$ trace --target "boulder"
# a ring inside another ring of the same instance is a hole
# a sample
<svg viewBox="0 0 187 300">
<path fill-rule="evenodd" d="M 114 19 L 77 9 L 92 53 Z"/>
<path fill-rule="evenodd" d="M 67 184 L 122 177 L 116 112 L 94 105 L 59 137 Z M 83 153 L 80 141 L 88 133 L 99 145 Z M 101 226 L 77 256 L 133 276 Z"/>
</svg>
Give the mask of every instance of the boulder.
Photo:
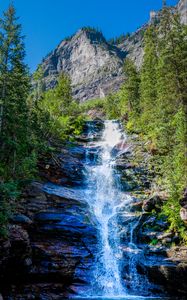
<svg viewBox="0 0 187 300">
<path fill-rule="evenodd" d="M 11 269 L 15 269 L 19 272 L 22 268 L 25 269 L 25 266 L 29 264 L 28 263 L 27 258 L 31 259 L 32 255 L 32 253 L 30 241 L 29 237 L 28 232 L 21 227 L 22 226 L 15 225 L 11 225 L 9 228 L 9 238 L 11 246 L 10 249 L 10 253 Z"/>
<path fill-rule="evenodd" d="M 0 274 L 0 288 L 3 288 L 5 284 L 8 286 L 11 282 L 15 282 L 22 281 L 27 278 L 28 274 L 31 269 L 32 265 L 32 252 L 30 240 L 27 231 L 20 226 L 16 225 L 9 225 L 9 234 L 6 241 L 2 242 L 0 248 L 0 267 L 1 271 Z"/>
<path fill-rule="evenodd" d="M 184 193 L 182 199 L 180 201 L 180 205 L 185 208 L 187 209 L 187 187 L 184 191 Z"/>
<path fill-rule="evenodd" d="M 173 296 L 176 295 L 186 295 L 187 291 L 187 264 L 182 262 L 178 263 L 170 261 L 163 259 L 163 261 L 158 263 L 147 265 L 146 268 L 147 273 L 149 280 L 155 284 L 159 284 L 163 286 L 164 286 L 165 290 L 166 291 Z"/>
<path fill-rule="evenodd" d="M 183 208 L 185 207 L 181 208 L 180 213 L 181 220 L 187 225 L 187 208 Z"/>
<path fill-rule="evenodd" d="M 162 200 L 159 195 L 155 195 L 153 196 L 147 200 L 144 201 L 143 206 L 143 210 L 146 212 L 152 212 L 152 210 L 160 210 L 160 208 L 162 204 Z"/>
</svg>

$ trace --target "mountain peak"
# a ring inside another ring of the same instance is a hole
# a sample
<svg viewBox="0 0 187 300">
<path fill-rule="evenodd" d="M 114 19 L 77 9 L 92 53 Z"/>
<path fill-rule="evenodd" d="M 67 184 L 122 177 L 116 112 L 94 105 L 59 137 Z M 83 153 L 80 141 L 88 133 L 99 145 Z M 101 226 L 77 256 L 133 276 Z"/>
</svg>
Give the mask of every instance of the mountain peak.
<svg viewBox="0 0 187 300">
<path fill-rule="evenodd" d="M 141 65 L 143 57 L 143 46 L 142 48 L 143 35 L 136 33 L 129 38 L 122 41 L 122 44 L 116 45 L 108 43 L 100 30 L 90 27 L 83 27 L 70 37 L 63 40 L 54 51 L 43 60 L 42 65 L 44 72 L 44 78 L 46 89 L 52 88 L 56 85 L 58 77 L 61 72 L 67 73 L 71 77 L 73 96 L 80 101 L 83 101 L 94 98 L 102 98 L 112 92 L 118 91 L 124 79 L 123 74 L 123 65 L 125 57 L 128 57 L 133 59 L 137 65 Z"/>
<path fill-rule="evenodd" d="M 84 27 L 77 31 L 72 37 L 72 39 L 74 39 L 78 38 L 82 36 L 86 37 L 91 42 L 100 44 L 102 43 L 106 43 L 106 40 L 102 32 L 99 30 L 95 28 L 87 26 L 88 27 Z"/>
</svg>

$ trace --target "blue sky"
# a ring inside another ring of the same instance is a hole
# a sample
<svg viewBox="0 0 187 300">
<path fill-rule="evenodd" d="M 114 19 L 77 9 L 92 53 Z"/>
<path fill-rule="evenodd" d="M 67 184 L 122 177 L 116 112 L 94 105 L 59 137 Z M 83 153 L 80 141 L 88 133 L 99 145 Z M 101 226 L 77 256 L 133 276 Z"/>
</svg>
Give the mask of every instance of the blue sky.
<svg viewBox="0 0 187 300">
<path fill-rule="evenodd" d="M 134 31 L 148 20 L 150 10 L 158 10 L 162 4 L 162 0 L 13 0 L 17 10 L 17 15 L 20 16 L 20 21 L 23 27 L 23 32 L 26 37 L 25 41 L 27 54 L 26 60 L 32 72 L 36 67 L 38 63 L 40 63 L 42 58 L 55 47 L 63 38 L 72 34 L 82 27 L 89 25 L 101 29 L 107 39 L 113 37 L 120 35 L 121 33 L 132 32 Z M 8 0 L 0 0 L 0 15 L 2 15 L 2 11 L 6 9 L 10 1 Z M 174 5 L 179 1 L 175 0 L 167 0 L 168 5 Z"/>
</svg>

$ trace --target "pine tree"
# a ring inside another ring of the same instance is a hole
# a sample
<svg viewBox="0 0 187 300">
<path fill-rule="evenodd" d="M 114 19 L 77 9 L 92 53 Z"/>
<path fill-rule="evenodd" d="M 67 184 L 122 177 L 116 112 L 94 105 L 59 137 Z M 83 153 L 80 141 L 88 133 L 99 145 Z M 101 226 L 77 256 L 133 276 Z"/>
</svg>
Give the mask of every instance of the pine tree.
<svg viewBox="0 0 187 300">
<path fill-rule="evenodd" d="M 72 95 L 71 82 L 69 76 L 64 73 L 63 73 L 59 76 L 58 80 L 58 84 L 55 91 L 55 96 L 57 100 L 58 98 L 57 102 L 59 103 L 59 112 L 67 115 L 73 101 Z"/>
<path fill-rule="evenodd" d="M 110 119 L 115 119 L 119 118 L 121 114 L 120 99 L 118 94 L 117 93 L 115 94 L 109 94 L 106 99 L 105 108 L 107 116 Z"/>
<path fill-rule="evenodd" d="M 157 96 L 157 89 L 156 84 L 157 80 L 156 75 L 157 77 L 156 71 L 158 59 L 157 54 L 157 33 L 155 25 L 150 25 L 145 34 L 144 47 L 144 58 L 143 65 L 141 71 L 141 83 L 140 87 L 141 95 L 140 99 L 141 115 L 141 129 L 154 140 L 153 133 L 155 126 L 155 108 Z"/>
<path fill-rule="evenodd" d="M 138 113 L 139 109 L 139 88 L 140 80 L 139 75 L 136 68 L 135 64 L 130 59 L 126 59 L 124 66 L 124 70 L 125 74 L 127 77 L 124 87 L 124 89 L 128 99 L 128 107 L 130 112 L 134 112 Z"/>
<path fill-rule="evenodd" d="M 187 49 L 187 45 L 185 27 L 180 22 L 179 16 L 171 12 L 169 8 L 165 8 L 163 12 L 159 32 L 158 49 L 159 58 L 157 72 L 157 86 L 158 98 L 156 107 L 158 112 L 158 122 L 164 126 L 160 127 L 160 131 L 157 138 L 161 147 L 165 147 L 167 151 L 171 147 L 170 144 L 174 143 L 173 136 L 174 136 L 175 128 L 173 128 L 171 120 L 172 120 L 180 107 L 183 106 L 183 109 L 186 110 L 187 92 L 187 55 L 186 57 Z M 168 139 L 170 136 L 170 142 Z"/>
<path fill-rule="evenodd" d="M 167 203 L 165 204 L 164 209 L 173 230 L 181 231 L 181 223 L 179 215 L 180 206 L 179 201 L 186 183 L 187 162 L 185 155 L 187 139 L 186 133 L 187 113 L 186 115 L 187 95 L 187 41 L 186 26 L 181 24 L 178 14 L 173 13 L 170 9 L 165 7 L 163 11 L 159 29 L 158 42 L 158 55 L 159 57 L 157 71 L 157 101 L 156 105 L 158 118 L 157 119 L 159 125 L 158 127 L 156 139 L 160 149 L 164 156 L 163 173 L 167 183 L 169 191 L 169 198 Z M 184 238 L 183 232 L 181 234 L 182 238 Z"/>
<path fill-rule="evenodd" d="M 21 25 L 17 23 L 16 13 L 14 8 L 11 4 L 8 9 L 4 14 L 4 17 L 1 21 L 1 28 L 2 36 L 1 41 L 0 58 L 2 63 L 0 71 L 0 84 L 1 106 L 1 150 L 0 154 L 1 162 L 5 171 L 5 177 L 13 177 L 24 172 L 24 165 L 28 163 L 27 160 L 30 151 L 29 144 L 29 127 L 27 99 L 29 90 L 29 77 L 27 68 L 24 62 L 25 54 L 23 39 L 21 32 Z"/>
</svg>

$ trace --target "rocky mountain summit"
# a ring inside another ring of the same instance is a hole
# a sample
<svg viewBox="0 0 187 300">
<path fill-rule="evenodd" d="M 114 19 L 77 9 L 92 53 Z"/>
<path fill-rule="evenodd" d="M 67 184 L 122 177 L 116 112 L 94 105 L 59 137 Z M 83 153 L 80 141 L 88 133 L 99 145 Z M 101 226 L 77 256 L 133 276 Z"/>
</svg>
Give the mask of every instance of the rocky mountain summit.
<svg viewBox="0 0 187 300">
<path fill-rule="evenodd" d="M 53 88 L 56 84 L 58 76 L 62 71 L 70 75 L 72 83 L 73 97 L 82 102 L 89 99 L 104 97 L 110 93 L 118 90 L 124 80 L 123 71 L 123 64 L 125 59 L 129 58 L 134 61 L 138 69 L 140 69 L 143 61 L 143 47 L 144 33 L 147 27 L 151 22 L 158 21 L 163 10 L 157 11 L 150 11 L 150 18 L 149 22 L 140 27 L 138 30 L 130 35 L 125 36 L 119 41 L 113 43 L 105 39 L 102 33 L 95 29 L 90 27 L 86 27 L 81 29 L 75 34 L 70 37 L 65 39 L 59 44 L 55 50 L 50 53 L 47 57 L 43 59 L 42 66 L 44 73 L 44 85 L 45 89 Z M 181 0 L 177 7 L 171 7 L 172 10 L 176 8 L 181 16 L 181 22 L 183 22 L 182 16 L 186 14 L 186 0 Z"/>
<path fill-rule="evenodd" d="M 109 92 L 118 90 L 124 79 L 123 76 L 123 64 L 125 57 L 129 57 L 133 59 L 138 67 L 141 65 L 143 56 L 143 49 L 142 45 L 144 28 L 139 30 L 124 41 L 124 43 L 118 45 L 114 45 L 106 41 L 101 32 L 91 28 L 83 28 L 71 37 L 62 41 L 55 50 L 46 57 L 42 62 L 42 66 L 44 73 L 44 80 L 46 89 L 53 88 L 56 84 L 58 75 L 60 72 L 64 72 L 70 75 L 72 82 L 72 88 L 74 97 L 81 101 L 94 98 L 101 98 L 107 95 Z"/>
</svg>

